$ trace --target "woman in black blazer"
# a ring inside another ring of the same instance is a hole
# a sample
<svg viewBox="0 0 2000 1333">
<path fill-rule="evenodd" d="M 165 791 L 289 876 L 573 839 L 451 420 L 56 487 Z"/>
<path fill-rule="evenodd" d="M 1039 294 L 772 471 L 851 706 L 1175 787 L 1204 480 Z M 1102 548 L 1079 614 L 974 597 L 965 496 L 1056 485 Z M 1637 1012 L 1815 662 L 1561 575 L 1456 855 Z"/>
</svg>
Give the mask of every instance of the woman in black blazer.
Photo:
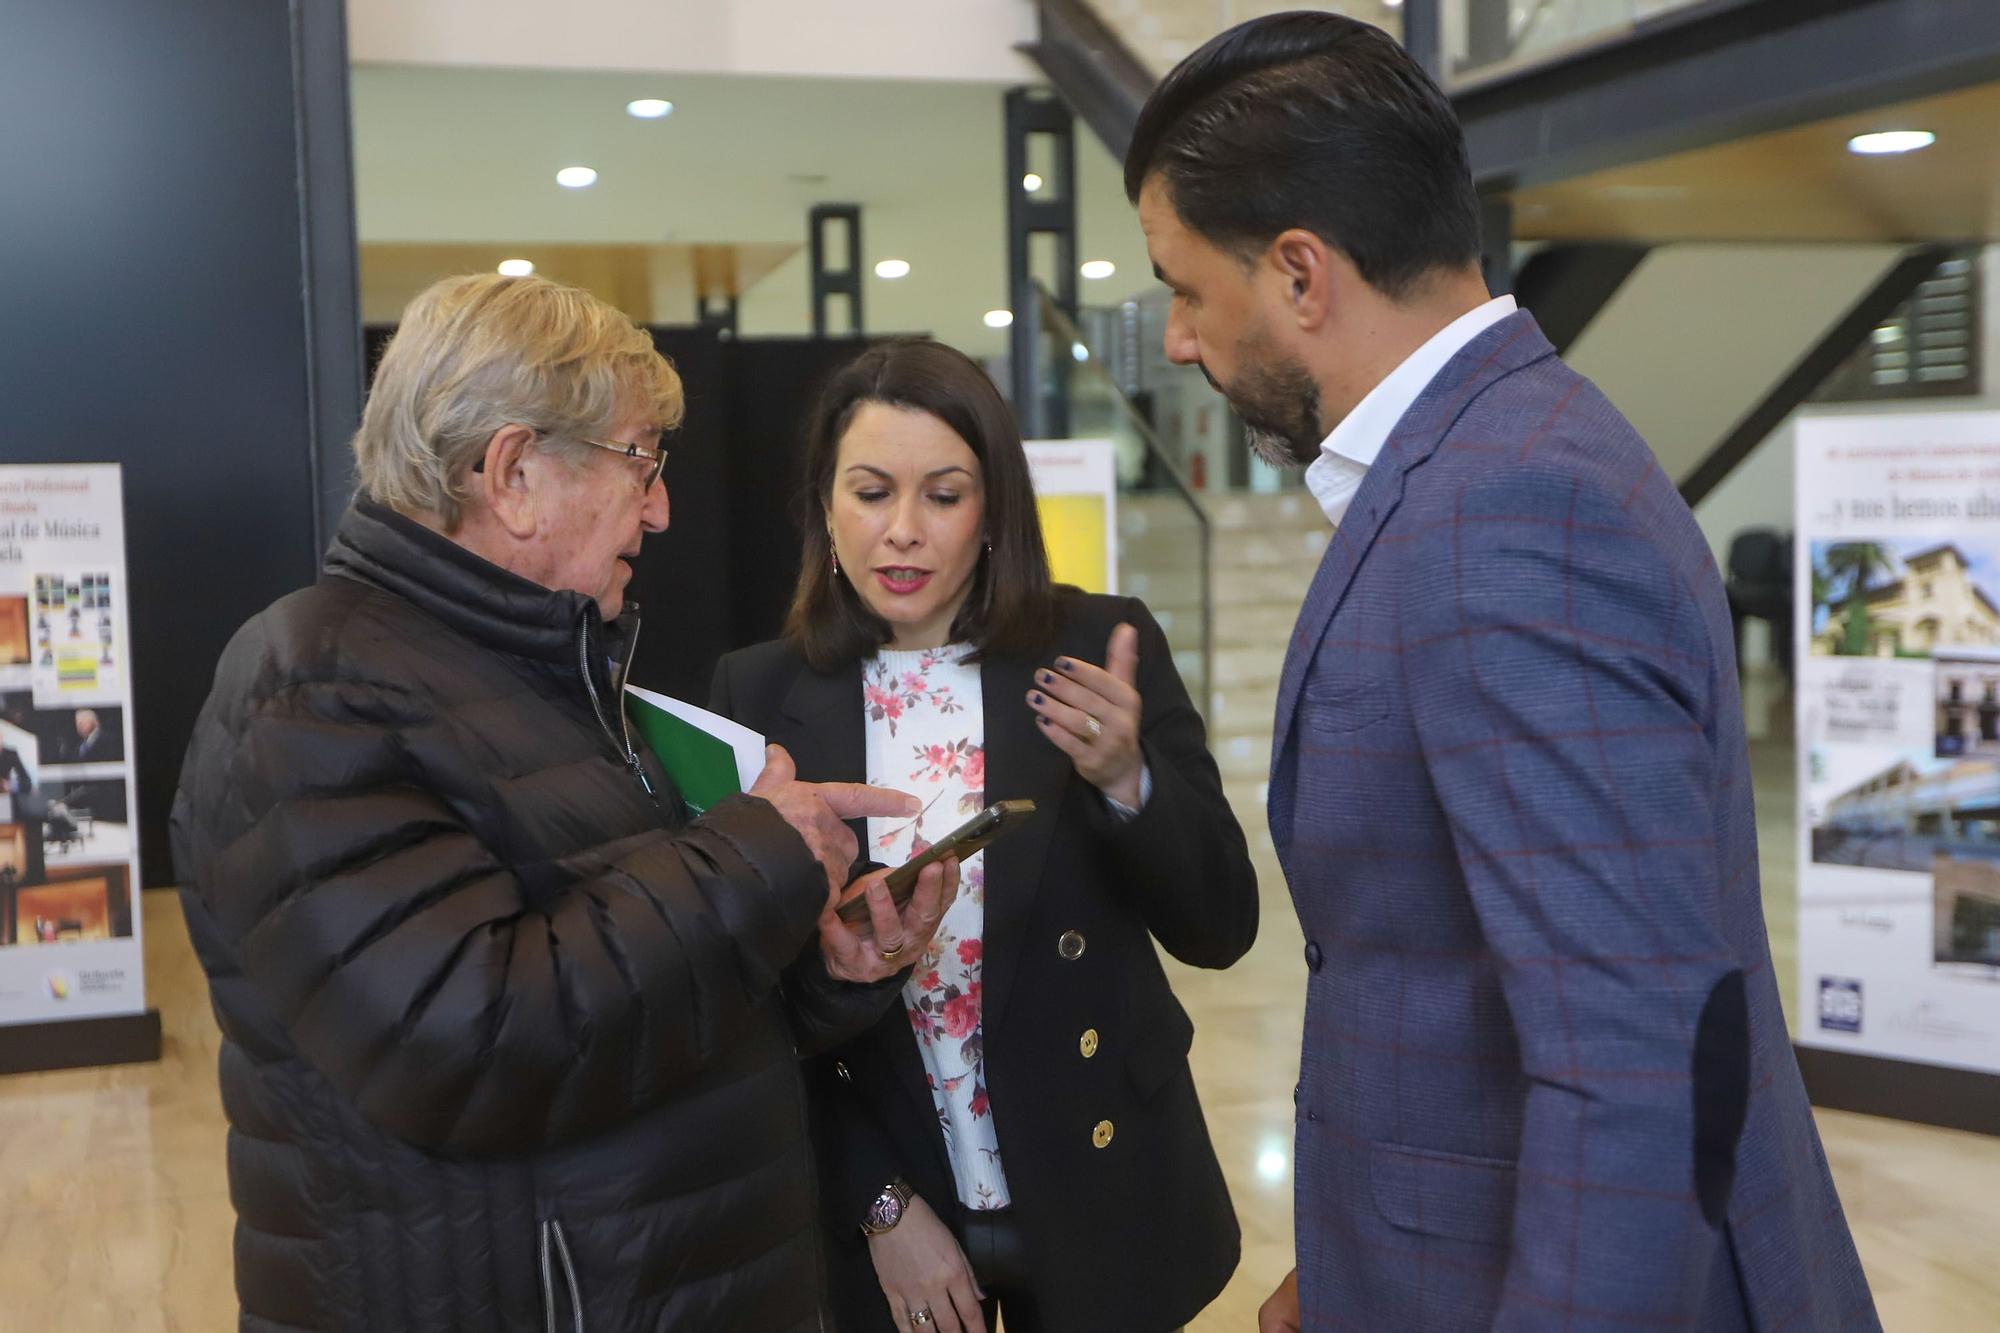
<svg viewBox="0 0 2000 1333">
<path fill-rule="evenodd" d="M 918 821 L 870 821 L 860 835 L 872 858 L 895 865 L 992 800 L 1034 799 L 1033 818 L 965 866 L 965 891 L 881 1023 L 806 1069 L 835 1311 L 842 1333 L 985 1332 L 999 1309 L 1009 1331 L 1161 1333 L 1184 1323 L 1218 1294 L 1238 1262 L 1240 1234 L 1186 1063 L 1193 1027 L 1169 987 L 1152 941 L 1194 966 L 1229 967 L 1253 942 L 1259 907 L 1253 869 L 1164 635 L 1141 602 L 1052 587 L 1024 453 L 1009 411 L 979 366 L 939 343 L 911 340 L 870 349 L 831 383 L 813 419 L 804 565 L 784 638 L 725 656 L 716 673 L 713 705 L 788 749 L 804 780 L 875 780 L 915 792 L 930 805 Z"/>
</svg>

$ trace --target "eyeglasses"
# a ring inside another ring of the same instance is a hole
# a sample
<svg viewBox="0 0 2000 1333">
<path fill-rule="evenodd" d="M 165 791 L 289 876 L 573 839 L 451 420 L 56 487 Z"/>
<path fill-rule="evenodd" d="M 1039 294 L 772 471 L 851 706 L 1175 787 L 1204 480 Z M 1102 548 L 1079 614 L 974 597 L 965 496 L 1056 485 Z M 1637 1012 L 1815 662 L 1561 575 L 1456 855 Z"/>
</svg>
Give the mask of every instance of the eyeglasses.
<svg viewBox="0 0 2000 1333">
<path fill-rule="evenodd" d="M 578 436 L 568 438 L 642 462 L 647 469 L 641 489 L 648 490 L 661 476 L 669 451 L 663 446 L 648 447 L 637 443 L 604 441 Z M 470 470 L 475 473 L 484 473 L 484 459 L 482 455 Z M 537 438 L 550 438 L 549 433 L 537 431 Z"/>
<path fill-rule="evenodd" d="M 645 464 L 646 470 L 641 489 L 649 489 L 661 475 L 669 453 L 664 446 L 647 447 L 641 444 L 599 440 L 577 436 L 572 438 L 579 442 L 617 453 Z"/>
</svg>

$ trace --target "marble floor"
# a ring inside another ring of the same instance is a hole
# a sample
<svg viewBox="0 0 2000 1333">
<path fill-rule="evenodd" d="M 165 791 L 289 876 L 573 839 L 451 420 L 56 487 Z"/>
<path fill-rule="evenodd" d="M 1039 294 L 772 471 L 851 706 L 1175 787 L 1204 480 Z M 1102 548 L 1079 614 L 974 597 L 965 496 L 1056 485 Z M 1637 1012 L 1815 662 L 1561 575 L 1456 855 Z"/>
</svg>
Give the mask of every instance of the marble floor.
<svg viewBox="0 0 2000 1333">
<path fill-rule="evenodd" d="M 166 1026 L 165 1057 L 156 1065 L 0 1078 L 0 1329 L 213 1333 L 235 1326 L 230 1261 L 232 1213 L 224 1174 L 222 1117 L 215 1083 L 216 1033 L 174 896 L 149 892 L 144 901 L 149 990 Z M 1291 1265 L 1290 1090 L 1295 1079 L 1303 977 L 1300 936 L 1276 868 L 1264 867 L 1266 913 L 1261 938 L 1248 958 L 1226 974 L 1174 969 L 1174 980 L 1198 1025 L 1195 1071 L 1242 1220 L 1246 1242 L 1242 1267 L 1218 1303 L 1191 1326 L 1199 1332 L 1254 1329 L 1256 1306 Z M 1894 1333 L 1949 1333 L 2000 1328 L 2000 1140 L 1830 1112 L 1819 1117 L 1829 1154 L 1887 1328 Z M 1791 994 L 1792 799 L 1790 749 L 1768 742 L 1755 751 L 1775 951 L 1787 997 Z"/>
</svg>

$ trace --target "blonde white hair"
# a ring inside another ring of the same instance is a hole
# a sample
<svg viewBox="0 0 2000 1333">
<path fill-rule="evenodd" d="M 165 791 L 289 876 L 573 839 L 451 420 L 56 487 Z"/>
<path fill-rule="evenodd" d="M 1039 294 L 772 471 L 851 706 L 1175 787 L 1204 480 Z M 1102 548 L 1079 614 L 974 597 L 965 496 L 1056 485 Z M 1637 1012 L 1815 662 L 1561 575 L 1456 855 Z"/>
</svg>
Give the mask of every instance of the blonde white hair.
<svg viewBox="0 0 2000 1333">
<path fill-rule="evenodd" d="M 579 437 L 605 435 L 623 416 L 645 409 L 651 424 L 665 431 L 679 424 L 684 408 L 683 386 L 671 363 L 656 350 L 649 334 L 616 309 L 584 291 L 539 278 L 483 274 L 443 278 L 411 301 L 380 361 L 354 446 L 361 489 L 369 498 L 408 516 L 432 516 L 449 533 L 461 522 L 465 479 L 496 431 L 515 423 L 539 431 L 546 445 L 582 457 L 590 447 L 574 443 Z"/>
</svg>

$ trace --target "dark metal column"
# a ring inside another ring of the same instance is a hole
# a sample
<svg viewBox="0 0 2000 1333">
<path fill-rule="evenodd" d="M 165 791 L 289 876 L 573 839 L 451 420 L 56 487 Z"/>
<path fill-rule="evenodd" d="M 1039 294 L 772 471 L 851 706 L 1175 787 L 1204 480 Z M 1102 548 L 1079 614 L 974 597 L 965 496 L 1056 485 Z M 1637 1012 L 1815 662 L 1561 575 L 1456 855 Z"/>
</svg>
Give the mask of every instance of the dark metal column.
<svg viewBox="0 0 2000 1333">
<path fill-rule="evenodd" d="M 864 329 L 861 259 L 861 209 L 856 204 L 823 204 L 812 207 L 809 216 L 810 253 L 814 336 L 827 337 L 827 306 L 830 297 L 847 296 L 851 318 L 850 336 L 863 337 Z M 847 234 L 845 269 L 829 269 L 827 233 L 833 223 L 845 223 Z"/>
<path fill-rule="evenodd" d="M 739 298 L 733 294 L 717 297 L 698 295 L 696 301 L 696 322 L 698 327 L 714 329 L 722 339 L 732 339 L 737 335 L 739 316 Z M 819 297 L 816 289 L 815 298 L 816 315 L 819 309 Z M 816 329 L 823 332 L 816 321 Z M 855 304 L 858 311 L 858 297 Z"/>
<path fill-rule="evenodd" d="M 1406 0 L 1403 13 L 1403 44 L 1412 57 L 1441 85 L 1445 80 L 1442 23 L 1442 0 Z"/>
<path fill-rule="evenodd" d="M 1004 94 L 1006 150 L 1005 180 L 1008 229 L 1008 288 L 1012 315 L 1010 358 L 1014 407 L 1025 438 L 1061 438 L 1069 434 L 1069 355 L 1055 355 L 1045 377 L 1039 361 L 1041 314 L 1032 262 L 1032 237 L 1046 234 L 1055 238 L 1056 272 L 1050 278 L 1055 304 L 1074 325 L 1078 309 L 1078 278 L 1074 135 L 1074 117 L 1063 102 L 1041 91 L 1021 86 Z M 1030 169 L 1030 143 L 1037 135 L 1047 137 L 1053 149 L 1053 164 L 1040 189 L 1030 194 L 1023 181 Z"/>
</svg>

